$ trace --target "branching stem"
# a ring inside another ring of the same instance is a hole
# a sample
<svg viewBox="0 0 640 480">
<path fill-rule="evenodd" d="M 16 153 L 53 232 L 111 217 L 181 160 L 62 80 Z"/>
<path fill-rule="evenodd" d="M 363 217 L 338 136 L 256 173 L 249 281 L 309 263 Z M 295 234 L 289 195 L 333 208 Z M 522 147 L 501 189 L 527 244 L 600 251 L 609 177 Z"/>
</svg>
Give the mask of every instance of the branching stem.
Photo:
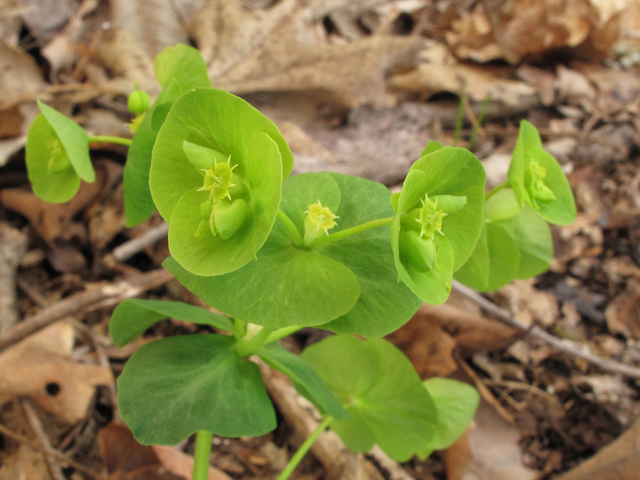
<svg viewBox="0 0 640 480">
<path fill-rule="evenodd" d="M 284 327 L 276 330 L 271 333 L 264 343 L 265 345 L 276 341 L 280 339 L 288 336 L 298 331 L 304 327 L 298 326 L 292 326 L 288 327 Z"/>
<path fill-rule="evenodd" d="M 277 216 L 283 223 L 292 236 L 295 246 L 300 247 L 303 245 L 302 237 L 301 237 L 300 233 L 295 225 L 291 219 L 279 208 Z"/>
<path fill-rule="evenodd" d="M 304 442 L 290 460 L 285 468 L 278 477 L 277 480 L 287 480 L 308 451 L 323 431 L 330 425 L 333 420 L 329 415 Z"/>
<path fill-rule="evenodd" d="M 249 339 L 246 343 L 242 342 L 237 345 L 237 353 L 239 357 L 245 357 L 253 353 L 263 345 L 264 345 L 269 337 L 273 333 L 273 329 L 263 327 L 255 336 Z"/>
<path fill-rule="evenodd" d="M 318 238 L 312 242 L 309 246 L 310 249 L 314 249 L 326 244 L 340 240 L 375 227 L 390 225 L 394 217 L 389 217 L 387 218 L 373 220 L 326 236 Z"/>
<path fill-rule="evenodd" d="M 133 140 L 127 138 L 111 136 L 89 136 L 89 142 L 105 142 L 123 145 L 130 146 Z"/>
</svg>

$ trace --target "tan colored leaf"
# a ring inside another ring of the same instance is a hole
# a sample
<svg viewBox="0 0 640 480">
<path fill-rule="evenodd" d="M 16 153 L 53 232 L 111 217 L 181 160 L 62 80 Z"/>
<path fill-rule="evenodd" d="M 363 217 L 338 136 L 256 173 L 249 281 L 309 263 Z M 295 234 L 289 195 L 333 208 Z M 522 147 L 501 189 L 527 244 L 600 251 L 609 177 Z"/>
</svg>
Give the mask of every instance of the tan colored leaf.
<svg viewBox="0 0 640 480">
<path fill-rule="evenodd" d="M 555 480 L 637 480 L 640 476 L 640 421 L 636 421 L 631 428 L 611 444 L 601 450 L 594 456 Z"/>
<path fill-rule="evenodd" d="M 44 84 L 41 72 L 33 58 L 20 48 L 12 45 L 2 38 L 0 38 L 0 103 L 30 93 L 38 91 Z"/>
<path fill-rule="evenodd" d="M 84 417 L 91 402 L 97 385 L 107 385 L 113 383 L 113 377 L 110 369 L 102 366 L 75 363 L 71 357 L 74 340 L 73 328 L 69 322 L 61 321 L 32 335 L 13 347 L 0 354 L 0 371 L 4 372 L 0 378 L 0 395 L 4 401 L 23 395 L 29 395 L 44 409 L 60 417 L 72 425 Z"/>
</svg>

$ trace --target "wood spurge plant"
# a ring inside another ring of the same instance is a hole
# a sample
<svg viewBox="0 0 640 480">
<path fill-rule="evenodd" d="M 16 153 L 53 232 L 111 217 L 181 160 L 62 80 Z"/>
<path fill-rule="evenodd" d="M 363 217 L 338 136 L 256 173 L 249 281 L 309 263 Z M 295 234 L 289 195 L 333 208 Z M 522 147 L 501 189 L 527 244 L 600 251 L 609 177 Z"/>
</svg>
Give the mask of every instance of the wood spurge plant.
<svg viewBox="0 0 640 480">
<path fill-rule="evenodd" d="M 123 347 L 158 322 L 170 317 L 211 327 L 222 333 L 171 337 L 145 344 L 130 358 L 118 380 L 120 413 L 138 440 L 145 444 L 174 445 L 197 432 L 194 480 L 206 479 L 212 434 L 231 437 L 262 435 L 276 428 L 276 416 L 257 365 L 248 358 L 255 355 L 270 367 L 287 375 L 297 390 L 317 406 L 324 420 L 279 477 L 286 479 L 320 433 L 330 426 L 354 452 L 366 452 L 376 444 L 392 458 L 402 462 L 417 454 L 422 458 L 453 443 L 471 422 L 480 397 L 467 384 L 436 378 L 422 382 L 408 359 L 383 337 L 405 324 L 423 303 L 439 304 L 447 301 L 454 278 L 479 291 L 495 290 L 514 279 L 529 278 L 543 272 L 551 263 L 553 247 L 547 222 L 566 226 L 577 215 L 571 190 L 559 163 L 543 149 L 537 130 L 523 120 L 506 183 L 485 194 L 485 170 L 470 150 L 430 143 L 409 171 L 401 192 L 393 194 L 383 185 L 357 177 L 328 172 L 291 175 L 294 157 L 276 125 L 240 97 L 212 88 L 203 59 L 195 48 L 179 45 L 167 49 L 155 59 L 155 73 L 163 90 L 153 103 L 136 87 L 127 104 L 137 118 L 132 122 L 133 140 L 110 137 L 91 137 L 77 124 L 43 103 L 27 137 L 27 167 L 35 194 L 49 202 L 65 202 L 74 196 L 81 182 L 95 180 L 88 144 L 94 140 L 130 144 L 124 177 L 126 219 L 129 227 L 147 219 L 156 208 L 169 225 L 169 256 L 163 264 L 181 284 L 224 315 L 176 301 L 126 300 L 114 310 L 109 328 L 114 344 Z M 305 327 L 317 327 L 336 333 L 296 356 L 276 341 Z"/>
</svg>

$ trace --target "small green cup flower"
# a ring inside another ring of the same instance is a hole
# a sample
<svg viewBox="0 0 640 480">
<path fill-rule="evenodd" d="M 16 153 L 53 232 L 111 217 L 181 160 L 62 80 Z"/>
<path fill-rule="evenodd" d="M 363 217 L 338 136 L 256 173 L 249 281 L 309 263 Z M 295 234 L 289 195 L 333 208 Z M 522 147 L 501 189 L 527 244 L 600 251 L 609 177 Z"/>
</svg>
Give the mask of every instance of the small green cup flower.
<svg viewBox="0 0 640 480">
<path fill-rule="evenodd" d="M 328 230 L 333 228 L 338 225 L 334 220 L 339 217 L 334 214 L 333 213 L 330 208 L 322 206 L 320 199 L 316 204 L 309 205 L 304 222 L 305 231 L 303 241 L 303 243 L 306 247 L 310 245 L 312 241 L 324 235 L 329 235 Z"/>
<path fill-rule="evenodd" d="M 175 102 L 158 134 L 153 151 L 150 173 L 150 188 L 153 199 L 160 213 L 169 223 L 169 248 L 172 256 L 184 268 L 195 275 L 206 276 L 221 275 L 235 271 L 254 259 L 267 238 L 273 226 L 280 203 L 283 175 L 288 175 L 292 167 L 292 155 L 284 139 L 273 123 L 243 100 L 224 91 L 212 89 L 195 89 L 186 93 Z"/>
<path fill-rule="evenodd" d="M 36 118 L 32 124 L 27 135 L 26 156 L 26 162 L 28 174 L 34 193 L 43 200 L 53 203 L 63 203 L 74 197 L 79 188 L 81 180 L 91 183 L 95 181 L 95 174 L 89 155 L 89 142 L 87 133 L 77 124 L 56 110 L 38 101 L 41 113 Z"/>
<path fill-rule="evenodd" d="M 576 213 L 575 201 L 570 186 L 562 168 L 554 158 L 542 148 L 542 143 L 537 129 L 530 123 L 523 120 L 520 125 L 520 130 L 508 174 L 509 184 L 515 195 L 521 208 L 525 204 L 546 221 L 558 225 L 566 225 L 575 221 Z"/>
<path fill-rule="evenodd" d="M 444 302 L 450 293 L 453 272 L 462 266 L 472 252 L 481 230 L 483 222 L 484 188 L 485 175 L 482 164 L 466 149 L 448 147 L 435 150 L 419 159 L 412 167 L 404 183 L 402 192 L 393 196 L 392 201 L 396 214 L 391 224 L 391 242 L 399 280 L 404 282 L 420 299 L 428 303 L 437 304 Z"/>
</svg>

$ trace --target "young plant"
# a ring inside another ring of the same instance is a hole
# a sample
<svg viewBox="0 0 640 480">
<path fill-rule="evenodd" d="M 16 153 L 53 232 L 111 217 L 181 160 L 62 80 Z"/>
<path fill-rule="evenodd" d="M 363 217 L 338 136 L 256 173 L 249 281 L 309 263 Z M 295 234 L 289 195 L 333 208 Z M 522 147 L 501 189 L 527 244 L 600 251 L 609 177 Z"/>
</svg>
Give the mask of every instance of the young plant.
<svg viewBox="0 0 640 480">
<path fill-rule="evenodd" d="M 163 90 L 153 104 L 136 88 L 128 102 L 137 119 L 124 173 L 127 226 L 145 220 L 156 208 L 169 224 L 169 256 L 163 264 L 184 286 L 225 316 L 179 302 L 126 300 L 114 310 L 109 329 L 114 343 L 123 347 L 159 321 L 170 318 L 194 322 L 223 332 L 165 338 L 144 345 L 130 358 L 118 380 L 120 413 L 138 440 L 146 444 L 176 444 L 197 432 L 194 480 L 206 479 L 212 434 L 235 437 L 263 435 L 276 427 L 276 417 L 257 365 L 248 359 L 252 354 L 289 377 L 298 391 L 316 405 L 324 417 L 320 426 L 303 445 L 279 478 L 286 479 L 321 432 L 330 425 L 352 451 L 367 451 L 376 443 L 392 458 L 403 462 L 415 454 L 422 458 L 451 444 L 470 423 L 478 403 L 478 393 L 467 385 L 443 379 L 420 380 L 407 357 L 381 337 L 405 325 L 423 302 L 444 303 L 451 290 L 453 276 L 482 291 L 541 272 L 549 263 L 552 252 L 546 221 L 565 224 L 576 216 L 572 195 L 560 166 L 543 150 L 535 129 L 524 121 L 506 184 L 484 196 L 485 173 L 481 164 L 467 149 L 446 147 L 432 141 L 411 168 L 400 193 L 392 195 L 385 186 L 362 178 L 328 172 L 291 176 L 293 154 L 275 125 L 242 99 L 211 87 L 203 59 L 195 49 L 180 45 L 168 48 L 155 59 L 154 68 Z M 35 193 L 54 202 L 72 198 L 81 180 L 92 180 L 87 146 L 91 139 L 77 124 L 42 104 L 42 113 L 33 124 L 27 148 L 27 162 Z M 337 333 L 296 356 L 283 348 L 276 341 L 310 325 Z M 127 144 L 127 139 L 92 137 Z"/>
</svg>

